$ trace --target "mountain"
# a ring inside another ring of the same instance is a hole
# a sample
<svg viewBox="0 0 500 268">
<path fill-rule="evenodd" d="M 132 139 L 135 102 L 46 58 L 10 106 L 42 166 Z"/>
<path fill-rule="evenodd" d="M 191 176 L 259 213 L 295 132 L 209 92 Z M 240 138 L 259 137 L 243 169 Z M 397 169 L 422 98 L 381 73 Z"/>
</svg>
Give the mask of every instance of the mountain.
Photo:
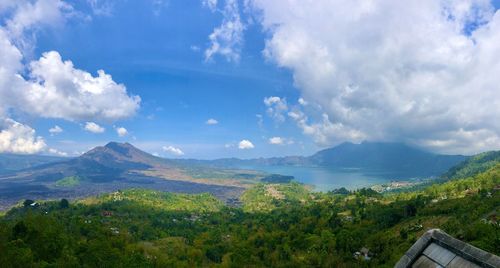
<svg viewBox="0 0 500 268">
<path fill-rule="evenodd" d="M 440 175 L 458 163 L 468 158 L 462 155 L 441 155 L 428 152 L 400 143 L 363 142 L 359 144 L 348 143 L 344 143 L 332 148 L 327 149 L 320 151 L 309 157 L 309 161 L 317 165 L 322 166 L 345 168 L 359 168 L 369 170 L 374 170 L 406 173 L 418 176 L 425 176 Z"/>
<path fill-rule="evenodd" d="M 441 176 L 445 179 L 459 179 L 469 177 L 485 171 L 499 164 L 500 162 L 500 151 L 490 151 L 475 155 L 462 162 L 455 166 L 454 166 Z"/>
<path fill-rule="evenodd" d="M 87 152 L 73 161 L 78 162 L 93 162 L 108 168 L 121 170 L 138 169 L 144 169 L 156 167 L 172 167 L 169 163 L 170 161 L 166 159 L 154 156 L 139 149 L 128 143 L 123 143 L 111 142 L 103 146 L 99 146 Z"/>
<path fill-rule="evenodd" d="M 175 162 L 175 161 L 154 156 L 139 149 L 128 143 L 111 142 L 103 146 L 99 146 L 76 158 L 65 159 L 55 162 L 44 162 L 39 165 L 5 173 L 0 175 L 0 209 L 9 207 L 23 199 L 30 199 L 77 198 L 130 188 L 144 188 L 164 191 L 186 193 L 199 193 L 208 192 L 225 201 L 236 200 L 244 188 L 266 176 L 261 172 L 240 170 L 227 170 L 219 168 L 205 167 L 193 167 Z"/>
<path fill-rule="evenodd" d="M 6 154 L 0 154 L 0 174 L 16 171 L 20 170 L 34 167 L 40 165 L 62 161 L 67 160 L 67 158 L 51 156 L 39 155 L 28 155 Z"/>
<path fill-rule="evenodd" d="M 30 169 L 24 170 L 25 173 L 31 173 L 36 180 L 57 180 L 71 176 L 77 176 L 93 182 L 99 182 L 115 180 L 119 179 L 128 174 L 132 170 L 139 171 L 154 168 L 171 168 L 172 166 L 168 164 L 169 160 L 157 157 L 140 150 L 128 143 L 123 143 L 111 142 L 103 146 L 98 146 L 78 157 L 70 159 L 66 161 L 44 164 Z"/>
<path fill-rule="evenodd" d="M 203 165 L 221 167 L 241 167 L 270 166 L 317 166 L 330 168 L 347 169 L 359 169 L 368 172 L 374 171 L 398 176 L 409 177 L 436 176 L 441 175 L 456 164 L 469 158 L 467 156 L 459 155 L 443 155 L 431 153 L 402 143 L 364 142 L 357 144 L 346 142 L 334 147 L 322 150 L 308 157 L 302 156 L 295 156 L 249 159 L 228 158 L 213 160 L 173 160 L 181 163 L 195 165 Z"/>
</svg>

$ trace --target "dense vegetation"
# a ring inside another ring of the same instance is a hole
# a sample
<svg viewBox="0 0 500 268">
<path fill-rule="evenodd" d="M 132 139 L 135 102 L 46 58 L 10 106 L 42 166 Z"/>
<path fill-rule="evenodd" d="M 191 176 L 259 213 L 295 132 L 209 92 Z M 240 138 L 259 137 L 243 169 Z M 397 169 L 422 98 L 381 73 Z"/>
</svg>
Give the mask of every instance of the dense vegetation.
<svg viewBox="0 0 500 268">
<path fill-rule="evenodd" d="M 453 167 L 447 172 L 442 176 L 446 179 L 457 179 L 466 178 L 485 171 L 491 168 L 500 162 L 500 151 L 491 151 L 476 155 L 468 159 Z"/>
<path fill-rule="evenodd" d="M 500 193 L 494 189 L 500 184 L 500 164 L 473 177 L 456 180 L 415 192 L 384 196 L 365 188 L 351 193 L 345 190 L 328 193 L 312 193 L 299 184 L 258 184 L 242 195 L 243 208 L 232 208 L 224 206 L 209 194 L 195 195 L 172 194 L 145 190 L 128 190 L 71 203 L 64 200 L 38 204 L 28 201 L 4 215 L 0 222 L 0 267 L 142 267 L 146 266 L 169 267 L 192 267 L 196 266 L 221 267 L 300 267 L 312 266 L 333 267 L 391 267 L 422 233 L 429 228 L 440 228 L 456 237 L 495 254 L 500 254 L 500 226 L 496 218 L 500 203 Z M 364 247 L 369 249 L 370 261 L 352 256 Z"/>
</svg>

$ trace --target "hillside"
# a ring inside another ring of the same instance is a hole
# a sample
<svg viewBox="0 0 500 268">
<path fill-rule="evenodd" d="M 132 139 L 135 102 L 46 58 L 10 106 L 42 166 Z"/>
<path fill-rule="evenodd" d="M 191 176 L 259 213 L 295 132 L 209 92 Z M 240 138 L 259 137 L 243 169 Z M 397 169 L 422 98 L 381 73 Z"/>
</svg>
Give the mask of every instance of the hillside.
<svg viewBox="0 0 500 268">
<path fill-rule="evenodd" d="M 485 171 L 491 168 L 496 165 L 500 162 L 500 151 L 491 151 L 489 152 L 485 152 L 474 156 L 460 163 L 452 168 L 442 175 L 443 178 L 448 179 L 457 179 L 469 177 Z"/>
<path fill-rule="evenodd" d="M 29 155 L 7 154 L 0 154 L 0 174 L 12 172 L 35 167 L 36 166 L 67 160 L 67 158 L 51 156 L 39 155 Z"/>
<path fill-rule="evenodd" d="M 246 267 L 392 267 L 407 249 L 428 229 L 439 228 L 453 236 L 480 248 L 498 255 L 500 247 L 497 212 L 500 208 L 500 193 L 496 188 L 500 182 L 500 164 L 474 176 L 435 185 L 421 191 L 384 196 L 367 189 L 339 194 L 331 193 L 312 193 L 299 184 L 257 184 L 243 195 L 243 208 L 225 207 L 210 195 L 183 195 L 162 193 L 157 191 L 135 190 L 117 192 L 68 204 L 65 200 L 43 203 L 33 206 L 26 202 L 26 206 L 13 209 L 0 219 L 0 267 L 9 267 L 14 263 L 19 266 L 46 265 L 73 267 L 124 267 Z M 370 260 L 353 258 L 353 253 L 368 248 Z"/>
<path fill-rule="evenodd" d="M 439 155 L 431 153 L 400 143 L 386 143 L 364 142 L 360 144 L 344 143 L 333 148 L 326 149 L 318 152 L 310 157 L 310 161 L 318 165 L 325 166 L 348 168 L 360 168 L 370 170 L 381 170 L 385 171 L 398 172 L 414 176 L 426 176 L 439 175 L 458 163 L 468 158 L 460 155 Z"/>
</svg>

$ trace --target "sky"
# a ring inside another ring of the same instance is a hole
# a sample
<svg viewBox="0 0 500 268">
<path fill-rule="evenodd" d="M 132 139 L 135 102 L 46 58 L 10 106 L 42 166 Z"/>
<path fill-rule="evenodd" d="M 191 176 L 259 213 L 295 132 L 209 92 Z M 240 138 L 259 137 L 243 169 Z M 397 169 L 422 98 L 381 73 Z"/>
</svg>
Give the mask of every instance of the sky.
<svg viewBox="0 0 500 268">
<path fill-rule="evenodd" d="M 316 151 L 348 141 L 358 143 L 364 141 L 402 142 L 439 153 L 470 154 L 500 148 L 500 1 L 474 0 L 365 1 L 359 0 L 274 1 L 269 0 L 0 0 L 0 153 L 43 154 L 74 156 L 110 141 L 128 142 L 158 156 L 209 159 L 225 157 L 249 158 L 291 155 L 310 155 Z"/>
</svg>

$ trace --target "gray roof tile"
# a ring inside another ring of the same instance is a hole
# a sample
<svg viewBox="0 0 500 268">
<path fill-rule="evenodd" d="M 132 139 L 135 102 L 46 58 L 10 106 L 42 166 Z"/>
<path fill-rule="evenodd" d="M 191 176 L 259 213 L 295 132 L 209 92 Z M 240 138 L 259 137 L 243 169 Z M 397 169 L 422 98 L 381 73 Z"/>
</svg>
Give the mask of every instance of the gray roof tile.
<svg viewBox="0 0 500 268">
<path fill-rule="evenodd" d="M 450 236 L 444 232 L 438 229 L 433 229 L 426 232 L 401 258 L 395 266 L 397 268 L 407 268 L 412 267 L 425 268 L 429 267 L 470 268 L 482 267 L 493 268 L 500 268 L 500 257 L 482 250 Z"/>
<path fill-rule="evenodd" d="M 444 266 L 448 265 L 451 261 L 451 260 L 457 255 L 452 252 L 442 247 L 435 243 L 431 243 L 431 244 L 427 246 L 423 253 L 426 256 L 438 263 L 442 266 Z"/>
<path fill-rule="evenodd" d="M 426 257 L 427 256 L 421 255 L 417 260 L 412 266 L 412 268 L 443 268 L 443 266 L 441 266 L 437 263 Z"/>
</svg>

